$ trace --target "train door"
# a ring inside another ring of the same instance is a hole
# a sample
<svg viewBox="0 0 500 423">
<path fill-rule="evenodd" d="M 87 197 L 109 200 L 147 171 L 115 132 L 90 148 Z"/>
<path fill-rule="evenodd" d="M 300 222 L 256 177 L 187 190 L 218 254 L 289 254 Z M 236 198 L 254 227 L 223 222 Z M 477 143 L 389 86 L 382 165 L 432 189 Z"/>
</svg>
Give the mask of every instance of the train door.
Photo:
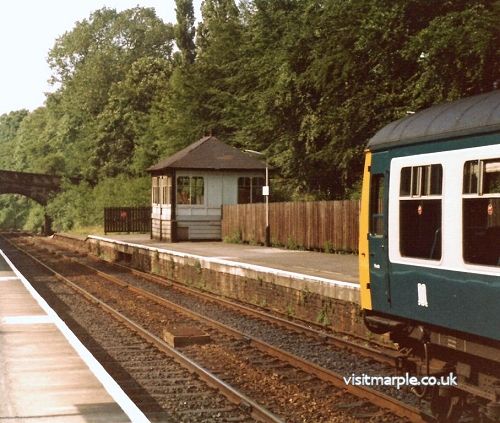
<svg viewBox="0 0 500 423">
<path fill-rule="evenodd" d="M 382 311 L 389 308 L 391 301 L 390 278 L 390 272 L 388 254 L 388 212 L 387 208 L 388 202 L 389 172 L 382 171 L 377 169 L 372 165 L 370 177 L 369 230 L 368 234 L 369 254 L 369 262 L 370 284 L 373 304 L 373 308 Z"/>
</svg>

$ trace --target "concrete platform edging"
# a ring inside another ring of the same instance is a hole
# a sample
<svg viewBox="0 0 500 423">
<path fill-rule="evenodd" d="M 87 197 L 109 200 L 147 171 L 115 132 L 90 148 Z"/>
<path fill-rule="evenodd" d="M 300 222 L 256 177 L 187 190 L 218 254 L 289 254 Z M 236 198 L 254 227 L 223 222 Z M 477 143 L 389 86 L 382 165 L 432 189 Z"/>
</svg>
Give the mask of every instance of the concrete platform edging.
<svg viewBox="0 0 500 423">
<path fill-rule="evenodd" d="M 113 244 L 122 247 L 124 253 L 129 253 L 129 248 L 134 248 L 149 251 L 154 253 L 167 255 L 175 260 L 175 258 L 183 259 L 192 262 L 191 265 L 196 265 L 205 269 L 245 278 L 256 279 L 262 279 L 284 287 L 299 290 L 304 290 L 334 299 L 355 303 L 359 303 L 359 285 L 354 283 L 308 275 L 252 264 L 227 260 L 215 257 L 208 257 L 149 246 L 121 241 L 94 235 L 89 235 L 87 239 Z"/>
<path fill-rule="evenodd" d="M 110 238 L 89 234 L 84 243 L 90 253 L 110 262 L 120 262 L 139 270 L 159 275 L 197 289 L 203 290 L 245 303 L 281 313 L 287 316 L 327 327 L 339 332 L 347 333 L 366 338 L 370 337 L 364 325 L 359 306 L 359 288 L 355 283 L 324 278 L 316 275 L 298 273 L 264 266 L 250 262 L 230 260 L 216 256 L 193 254 L 185 251 L 175 251 L 172 247 L 165 249 L 157 245 L 141 244 L 137 242 Z"/>
<path fill-rule="evenodd" d="M 70 345 L 77 353 L 113 399 L 131 420 L 135 422 L 145 423 L 149 421 L 139 408 L 133 402 L 116 382 L 90 352 L 73 333 L 65 323 L 40 295 L 14 265 L 1 249 L 0 254 L 26 289 L 46 314 L 46 316 L 26 316 L 27 323 L 33 323 L 32 319 L 41 319 L 42 321 L 35 323 L 53 323 L 67 340 Z"/>
</svg>

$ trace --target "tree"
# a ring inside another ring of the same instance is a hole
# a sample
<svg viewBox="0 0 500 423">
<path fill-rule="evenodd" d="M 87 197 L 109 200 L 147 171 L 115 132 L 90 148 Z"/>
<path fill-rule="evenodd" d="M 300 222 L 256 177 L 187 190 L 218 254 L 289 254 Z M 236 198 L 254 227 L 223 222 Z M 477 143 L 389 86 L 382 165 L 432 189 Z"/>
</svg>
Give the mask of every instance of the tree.
<svg viewBox="0 0 500 423">
<path fill-rule="evenodd" d="M 96 131 L 96 148 L 92 160 L 92 165 L 98 170 L 98 174 L 102 177 L 117 176 L 119 173 L 141 175 L 157 156 L 154 143 L 146 135 L 151 115 L 151 110 L 157 100 L 166 95 L 171 69 L 171 63 L 165 59 L 146 57 L 136 60 L 123 80 L 116 83 L 111 87 L 108 101 L 103 111 L 98 117 L 98 127 Z"/>
<path fill-rule="evenodd" d="M 63 226 L 98 223 L 99 213 L 87 218 L 66 204 L 76 198 L 99 196 L 99 208 L 105 201 L 128 202 L 130 196 L 124 192 L 111 190 L 118 181 L 139 177 L 150 164 L 210 133 L 235 146 L 264 152 L 281 177 L 281 199 L 335 199 L 357 194 L 362 170 L 363 150 L 370 137 L 388 122 L 435 103 L 490 90 L 499 82 L 500 4 L 497 0 L 468 0 L 436 1 L 430 8 L 428 0 L 243 0 L 204 0 L 195 40 L 192 0 L 176 0 L 177 23 L 174 27 L 159 20 L 151 9 L 137 8 L 122 12 L 102 8 L 75 25 L 74 29 L 59 38 L 49 55 L 56 91 L 48 96 L 45 106 L 30 113 L 22 111 L 0 117 L 0 165 L 15 169 L 84 176 L 90 183 L 80 191 L 73 190 L 55 199 L 49 210 Z M 5 218 L 19 220 L 27 215 L 4 212 Z M 19 207 L 22 202 L 8 200 L 8 207 Z M 148 184 L 142 178 L 137 192 Z M 179 51 L 173 54 L 174 39 Z"/>
<path fill-rule="evenodd" d="M 19 128 L 24 120 L 28 115 L 28 110 L 20 110 L 18 111 L 14 111 L 7 114 L 2 114 L 0 117 L 0 169 L 8 170 L 14 168 L 14 164 L 12 158 L 12 151 L 15 149 L 14 144 Z"/>
<path fill-rule="evenodd" d="M 408 79 L 411 83 L 407 90 L 413 99 L 414 108 L 427 107 L 435 103 L 454 100 L 464 96 L 472 95 L 493 89 L 500 81 L 500 30 L 498 24 L 500 20 L 500 3 L 484 2 L 472 2 L 460 10 L 453 10 L 448 13 L 437 16 L 411 39 L 404 49 L 402 54 L 416 62 L 416 72 Z"/>
<path fill-rule="evenodd" d="M 196 119 L 203 123 L 205 133 L 212 133 L 222 138 L 229 138 L 237 130 L 240 125 L 239 119 L 241 107 L 241 100 L 239 94 L 239 81 L 242 52 L 241 48 L 244 29 L 240 17 L 240 11 L 233 0 L 205 0 L 202 5 L 202 21 L 198 26 L 196 42 L 197 42 L 197 57 L 191 77 L 192 92 L 194 96 Z"/>
<path fill-rule="evenodd" d="M 163 23 L 155 14 L 154 9 L 137 8 L 119 12 L 105 8 L 94 12 L 89 19 L 78 22 L 73 30 L 60 37 L 49 54 L 49 63 L 54 73 L 52 82 L 61 84 L 58 90 L 48 98 L 47 107 L 56 110 L 71 127 L 72 139 L 63 149 L 68 157 L 72 158 L 69 168 L 81 174 L 94 183 L 98 181 L 100 174 L 117 173 L 113 170 L 101 172 L 100 168 L 106 164 L 99 156 L 103 151 L 102 143 L 110 141 L 114 144 L 105 159 L 113 159 L 112 154 L 120 150 L 120 145 L 125 146 L 122 155 L 130 153 L 130 132 L 117 130 L 113 125 L 119 122 L 111 114 L 120 112 L 117 108 L 128 94 L 119 94 L 120 88 L 127 90 L 126 83 L 120 83 L 128 78 L 133 79 L 133 73 L 145 74 L 149 72 L 147 63 L 151 64 L 156 60 L 167 62 L 172 61 L 173 31 L 172 25 Z M 107 167 L 114 168 L 121 165 L 122 157 L 118 157 L 116 163 Z M 151 85 L 155 75 L 149 75 L 147 84 Z M 111 140 L 112 134 L 116 133 L 117 139 Z M 85 165 L 82 169 L 82 161 Z"/>
<path fill-rule="evenodd" d="M 188 65 L 193 63 L 196 55 L 194 39 L 195 35 L 195 26 L 194 28 L 195 18 L 192 0 L 175 0 L 176 6 L 176 16 L 177 22 L 175 26 L 175 37 L 177 46 L 181 53 L 183 62 Z"/>
</svg>

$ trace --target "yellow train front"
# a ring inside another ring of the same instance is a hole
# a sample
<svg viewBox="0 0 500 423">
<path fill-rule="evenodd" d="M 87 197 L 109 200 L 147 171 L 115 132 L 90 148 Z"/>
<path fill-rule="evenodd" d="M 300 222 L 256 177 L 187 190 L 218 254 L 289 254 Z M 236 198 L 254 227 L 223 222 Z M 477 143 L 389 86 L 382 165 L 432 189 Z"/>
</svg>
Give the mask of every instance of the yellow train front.
<svg viewBox="0 0 500 423">
<path fill-rule="evenodd" d="M 472 407 L 478 418 L 488 421 L 500 421 L 500 90 L 432 107 L 393 122 L 380 130 L 370 141 L 366 150 L 361 205 L 359 251 L 361 305 L 368 328 L 377 333 L 387 332 L 405 354 L 407 368 L 419 375 L 443 375 L 451 372 L 458 377 L 458 386 L 417 390 L 420 395 L 429 395 L 433 412 L 441 421 L 456 421 L 465 407 Z"/>
</svg>

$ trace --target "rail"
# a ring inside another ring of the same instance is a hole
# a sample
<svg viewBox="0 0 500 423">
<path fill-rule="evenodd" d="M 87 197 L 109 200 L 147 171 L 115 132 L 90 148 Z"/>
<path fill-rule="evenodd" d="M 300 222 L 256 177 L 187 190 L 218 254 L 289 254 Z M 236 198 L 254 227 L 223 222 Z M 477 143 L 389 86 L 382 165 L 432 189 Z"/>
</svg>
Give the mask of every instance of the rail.
<svg viewBox="0 0 500 423">
<path fill-rule="evenodd" d="M 203 368 L 183 354 L 170 346 L 165 342 L 153 334 L 137 324 L 118 311 L 76 284 L 52 268 L 24 249 L 14 244 L 6 238 L 1 236 L 11 245 L 26 255 L 53 274 L 56 278 L 63 282 L 82 295 L 91 302 L 98 305 L 119 321 L 124 324 L 144 339 L 154 345 L 161 351 L 173 358 L 184 367 L 190 371 L 195 373 L 210 386 L 216 389 L 220 392 L 230 401 L 250 411 L 250 415 L 257 420 L 266 423 L 284 423 L 284 421 L 246 396 Z M 130 287 L 119 281 L 120 286 Z"/>
<path fill-rule="evenodd" d="M 414 407 L 399 401 L 379 391 L 360 386 L 346 385 L 343 376 L 335 372 L 324 368 L 273 346 L 253 337 L 249 336 L 223 324 L 165 299 L 140 288 L 132 286 L 122 281 L 114 276 L 65 255 L 65 257 L 75 261 L 80 265 L 87 267 L 93 272 L 120 286 L 167 307 L 174 309 L 197 320 L 202 321 L 232 336 L 245 340 L 252 346 L 291 365 L 317 377 L 339 388 L 344 389 L 357 397 L 363 398 L 378 406 L 389 410 L 398 416 L 406 418 L 416 422 L 423 421 L 429 421 L 429 417 L 420 410 Z"/>
</svg>

